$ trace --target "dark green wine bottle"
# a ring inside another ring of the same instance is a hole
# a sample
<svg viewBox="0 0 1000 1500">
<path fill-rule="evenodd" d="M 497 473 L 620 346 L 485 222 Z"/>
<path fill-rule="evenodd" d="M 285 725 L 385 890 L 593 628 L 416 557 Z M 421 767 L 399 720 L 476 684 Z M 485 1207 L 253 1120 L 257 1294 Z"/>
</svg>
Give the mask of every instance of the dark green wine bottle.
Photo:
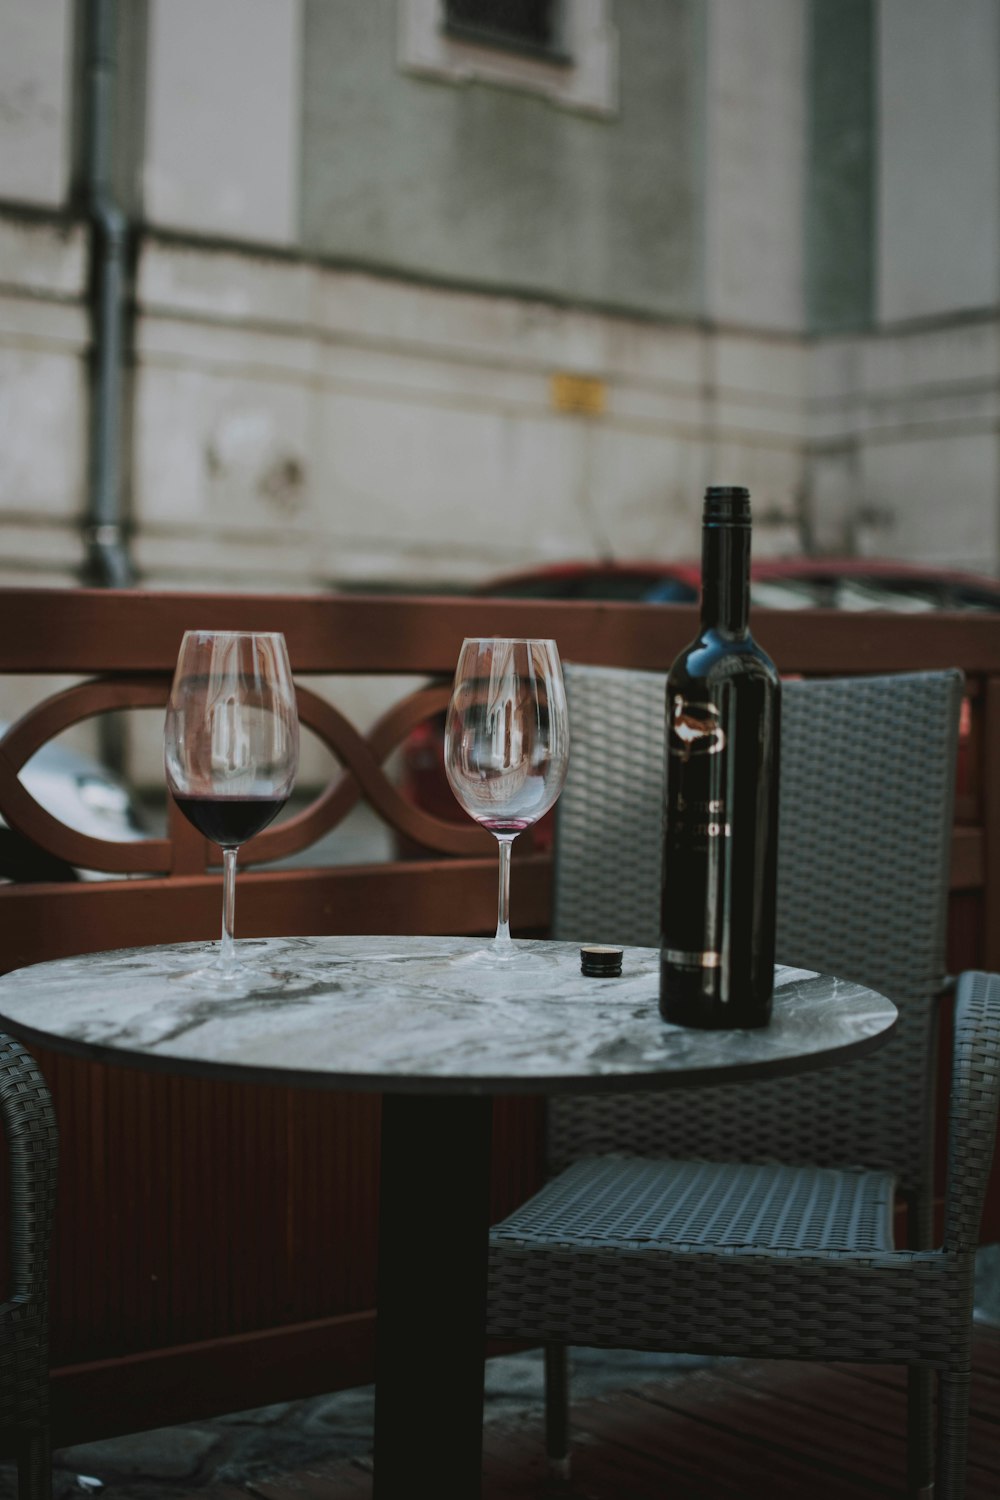
<svg viewBox="0 0 1000 1500">
<path fill-rule="evenodd" d="M 666 703 L 666 752 L 661 947 L 660 1012 L 667 1021 L 686 1026 L 720 1029 L 762 1027 L 770 1020 L 774 969 L 780 713 L 780 679 L 772 662 L 754 641 L 748 626 L 751 519 L 749 492 L 742 487 L 709 487 L 704 503 L 701 624 L 697 638 L 677 657 L 668 676 Z"/>
</svg>

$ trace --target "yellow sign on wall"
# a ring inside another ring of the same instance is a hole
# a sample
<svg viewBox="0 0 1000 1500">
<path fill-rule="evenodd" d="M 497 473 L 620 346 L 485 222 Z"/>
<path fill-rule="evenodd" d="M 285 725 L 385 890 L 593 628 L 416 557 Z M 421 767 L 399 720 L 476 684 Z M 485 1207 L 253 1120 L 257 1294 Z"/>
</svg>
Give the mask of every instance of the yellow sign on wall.
<svg viewBox="0 0 1000 1500">
<path fill-rule="evenodd" d="M 550 384 L 551 405 L 554 410 L 593 416 L 603 414 L 606 402 L 606 383 L 599 378 L 561 372 L 552 374 Z"/>
</svg>

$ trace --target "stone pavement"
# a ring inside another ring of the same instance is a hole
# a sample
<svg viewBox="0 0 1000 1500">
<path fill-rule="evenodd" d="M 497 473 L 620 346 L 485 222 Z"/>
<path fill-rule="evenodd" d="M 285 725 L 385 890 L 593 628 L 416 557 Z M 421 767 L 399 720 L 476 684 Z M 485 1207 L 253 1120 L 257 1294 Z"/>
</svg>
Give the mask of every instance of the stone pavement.
<svg viewBox="0 0 1000 1500">
<path fill-rule="evenodd" d="M 364 1468 L 370 1467 L 374 1403 L 372 1386 L 58 1450 L 54 1456 L 54 1500 L 81 1500 L 86 1493 L 108 1500 L 172 1500 L 215 1485 L 254 1490 L 270 1478 L 296 1473 L 320 1462 L 351 1457 Z M 573 1352 L 571 1387 L 574 1400 L 650 1381 L 659 1374 L 709 1362 L 697 1357 L 580 1349 Z M 542 1354 L 538 1350 L 490 1359 L 487 1366 L 485 1420 L 489 1422 L 520 1415 L 541 1417 L 543 1402 Z M 13 1465 L 0 1465 L 0 1500 L 16 1500 L 16 1477 Z"/>
<path fill-rule="evenodd" d="M 370 1386 L 60 1450 L 54 1456 L 54 1500 L 81 1500 L 87 1493 L 105 1500 L 176 1500 L 216 1486 L 231 1500 L 235 1489 L 269 1500 L 272 1492 L 266 1481 L 339 1459 L 353 1459 L 361 1468 L 370 1468 L 374 1399 Z M 699 1357 L 575 1348 L 572 1352 L 571 1388 L 573 1400 L 636 1387 L 669 1373 L 714 1363 Z M 542 1352 L 528 1351 L 490 1360 L 487 1366 L 485 1420 L 489 1422 L 521 1416 L 540 1420 L 543 1407 Z M 977 1316 L 1000 1327 L 1000 1244 L 980 1249 L 977 1264 Z M 16 1479 L 13 1466 L 0 1463 L 0 1500 L 16 1500 Z"/>
</svg>

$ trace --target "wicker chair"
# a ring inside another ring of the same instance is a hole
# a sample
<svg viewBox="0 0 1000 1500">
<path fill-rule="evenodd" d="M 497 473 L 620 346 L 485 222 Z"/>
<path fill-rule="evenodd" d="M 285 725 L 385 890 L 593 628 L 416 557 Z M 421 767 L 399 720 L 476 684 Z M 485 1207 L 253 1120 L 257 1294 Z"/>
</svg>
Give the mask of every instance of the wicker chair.
<svg viewBox="0 0 1000 1500">
<path fill-rule="evenodd" d="M 925 1493 L 933 1478 L 933 1370 L 939 1370 L 939 1495 L 961 1494 L 975 1242 L 994 1132 L 1000 1028 L 1000 979 L 964 975 L 958 986 L 950 1177 L 944 1244 L 932 1249 L 932 1083 L 938 997 L 944 985 L 944 934 L 961 676 L 949 672 L 786 684 L 783 705 L 778 940 L 779 961 L 848 976 L 890 995 L 902 1013 L 893 1041 L 867 1059 L 790 1079 L 654 1094 L 553 1101 L 547 1130 L 552 1181 L 491 1234 L 490 1334 L 547 1341 L 548 1452 L 561 1465 L 566 1453 L 566 1345 L 905 1363 L 910 1367 L 908 1482 L 912 1494 Z M 567 667 L 574 759 L 559 811 L 555 927 L 563 939 L 657 945 L 665 681 L 659 674 Z M 908 1249 L 893 1249 L 892 1207 L 897 1189 L 908 1201 Z"/>
<path fill-rule="evenodd" d="M 48 1258 L 55 1190 L 57 1151 L 56 1125 L 49 1093 L 32 1057 L 19 1043 L 0 1033 L 0 1112 L 8 1145 L 9 1171 L 9 1298 L 0 1305 L 0 1456 L 17 1458 L 20 1500 L 48 1500 L 52 1490 L 49 1436 L 48 1339 Z"/>
</svg>

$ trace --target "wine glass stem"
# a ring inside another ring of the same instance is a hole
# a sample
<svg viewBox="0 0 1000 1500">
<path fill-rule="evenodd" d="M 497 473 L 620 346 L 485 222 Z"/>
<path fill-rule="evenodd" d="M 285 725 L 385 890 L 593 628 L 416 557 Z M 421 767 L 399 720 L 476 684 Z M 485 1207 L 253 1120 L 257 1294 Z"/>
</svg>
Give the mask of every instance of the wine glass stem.
<svg viewBox="0 0 1000 1500">
<path fill-rule="evenodd" d="M 509 948 L 511 944 L 509 917 L 510 867 L 512 845 L 514 835 L 498 836 L 499 855 L 498 920 L 494 948 Z"/>
<path fill-rule="evenodd" d="M 238 849 L 226 847 L 223 851 L 223 915 L 219 967 L 227 972 L 233 972 L 237 966 L 237 961 L 234 938 L 235 886 Z"/>
</svg>

